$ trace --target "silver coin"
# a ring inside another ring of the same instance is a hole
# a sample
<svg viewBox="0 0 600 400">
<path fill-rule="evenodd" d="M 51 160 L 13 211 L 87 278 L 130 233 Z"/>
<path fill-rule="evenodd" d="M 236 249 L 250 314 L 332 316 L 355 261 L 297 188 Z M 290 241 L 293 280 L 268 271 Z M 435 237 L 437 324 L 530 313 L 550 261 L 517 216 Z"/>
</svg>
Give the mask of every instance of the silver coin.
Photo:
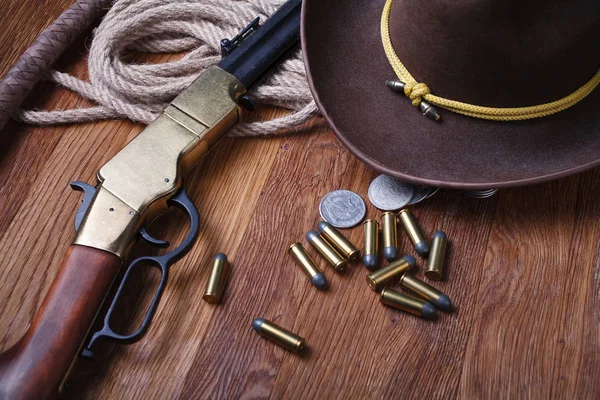
<svg viewBox="0 0 600 400">
<path fill-rule="evenodd" d="M 363 220 L 366 214 L 366 205 L 363 199 L 357 194 L 348 190 L 337 190 L 331 192 L 324 196 L 320 203 L 319 210 L 321 217 L 335 227 L 340 228 L 349 228 L 355 226 Z"/>
<path fill-rule="evenodd" d="M 415 192 L 415 188 L 412 184 L 401 181 L 393 177 L 385 175 L 380 175 L 371 182 L 368 191 L 368 196 L 372 204 L 377 208 L 384 211 L 391 211 L 400 209 L 408 205 L 413 197 Z"/>
<path fill-rule="evenodd" d="M 415 190 L 413 195 L 409 203 L 409 205 L 417 204 L 418 203 L 426 199 L 430 193 L 431 193 L 433 188 L 428 187 L 424 186 L 415 186 Z"/>
<path fill-rule="evenodd" d="M 432 187 L 429 192 L 426 196 L 425 199 L 427 199 L 431 197 L 436 194 L 439 190 L 441 188 L 436 188 Z"/>
<path fill-rule="evenodd" d="M 494 195 L 498 190 L 499 189 L 486 189 L 484 190 L 463 190 L 462 192 L 469 197 L 481 199 L 488 198 Z"/>
</svg>

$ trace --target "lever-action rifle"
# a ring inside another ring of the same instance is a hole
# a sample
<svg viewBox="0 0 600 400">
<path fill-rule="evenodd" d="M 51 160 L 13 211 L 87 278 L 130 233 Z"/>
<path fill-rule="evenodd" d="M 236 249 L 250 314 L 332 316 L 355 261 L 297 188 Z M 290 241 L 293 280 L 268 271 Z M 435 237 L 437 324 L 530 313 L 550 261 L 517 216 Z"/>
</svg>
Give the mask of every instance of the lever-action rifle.
<svg viewBox="0 0 600 400">
<path fill-rule="evenodd" d="M 223 59 L 218 65 L 207 70 L 174 100 L 162 114 L 98 171 L 96 187 L 80 182 L 72 182 L 72 187 L 83 192 L 83 201 L 75 217 L 76 235 L 40 308 L 25 335 L 15 345 L 0 356 L 0 399 L 41 399 L 57 397 L 60 386 L 78 355 L 92 356 L 98 341 L 107 340 L 129 344 L 140 340 L 148 329 L 167 281 L 170 266 L 186 254 L 198 236 L 200 215 L 182 185 L 189 169 L 203 158 L 240 118 L 241 108 L 253 109 L 253 102 L 245 93 L 259 78 L 299 40 L 301 0 L 289 0 L 260 27 L 256 19 L 233 39 L 221 41 Z M 96 332 L 89 331 L 133 243 L 140 238 L 158 247 L 167 247 L 168 243 L 152 237 L 144 227 L 171 206 L 181 208 L 190 218 L 190 230 L 180 245 L 164 255 L 139 257 L 128 265 L 112 299 L 106 299 L 108 305 L 101 329 Z M 110 325 L 111 316 L 135 268 L 154 267 L 161 271 L 161 279 L 141 326 L 129 335 L 117 334 Z"/>
</svg>

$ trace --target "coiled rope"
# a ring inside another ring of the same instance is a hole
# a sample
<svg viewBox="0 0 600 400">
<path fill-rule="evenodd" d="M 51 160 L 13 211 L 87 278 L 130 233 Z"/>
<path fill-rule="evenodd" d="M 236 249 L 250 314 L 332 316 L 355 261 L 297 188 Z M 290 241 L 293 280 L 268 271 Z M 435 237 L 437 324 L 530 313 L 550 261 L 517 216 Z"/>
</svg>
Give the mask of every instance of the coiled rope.
<svg viewBox="0 0 600 400">
<path fill-rule="evenodd" d="M 600 83 L 600 68 L 591 79 L 573 93 L 561 99 L 552 102 L 534 106 L 511 108 L 501 108 L 480 106 L 448 99 L 431 94 L 430 88 L 426 84 L 417 82 L 402 63 L 394 50 L 390 37 L 389 26 L 389 17 L 393 0 L 387 0 L 381 17 L 381 35 L 384 49 L 390 63 L 399 79 L 405 84 L 404 91 L 405 95 L 410 98 L 414 106 L 419 106 L 423 98 L 430 103 L 457 113 L 482 119 L 505 121 L 523 120 L 542 117 L 557 113 L 572 106 L 580 101 L 593 91 Z"/>
<path fill-rule="evenodd" d="M 85 122 L 112 119 L 129 119 L 146 124 L 152 122 L 173 98 L 190 85 L 197 76 L 220 60 L 220 39 L 233 37 L 257 15 L 264 21 L 282 4 L 284 0 L 246 0 L 242 1 L 216 0 L 117 0 L 95 31 L 88 58 L 89 82 L 62 72 L 50 71 L 45 78 L 96 103 L 94 107 L 55 111 L 19 110 L 14 117 L 29 124 L 44 125 Z M 230 136 L 260 136 L 303 131 L 311 127 L 306 122 L 319 113 L 308 87 L 300 50 L 291 57 L 285 61 L 262 83 L 249 92 L 257 103 L 291 110 L 289 114 L 269 121 L 241 122 L 230 132 Z M 156 64 L 130 62 L 131 53 L 187 53 L 178 60 Z"/>
</svg>

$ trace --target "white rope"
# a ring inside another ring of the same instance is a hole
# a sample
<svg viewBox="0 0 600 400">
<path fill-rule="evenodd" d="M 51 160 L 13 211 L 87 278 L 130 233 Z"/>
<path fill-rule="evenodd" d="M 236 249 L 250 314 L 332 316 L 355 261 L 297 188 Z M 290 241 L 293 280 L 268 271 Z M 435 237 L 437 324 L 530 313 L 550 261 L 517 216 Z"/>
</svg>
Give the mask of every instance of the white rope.
<svg viewBox="0 0 600 400">
<path fill-rule="evenodd" d="M 93 107 L 54 111 L 20 110 L 15 117 L 24 122 L 37 125 L 47 125 L 86 122 L 110 119 L 129 119 L 146 124 L 152 122 L 173 98 L 191 84 L 197 76 L 220 60 L 220 39 L 233 37 L 257 15 L 264 22 L 285 0 L 117 0 L 95 31 L 88 58 L 89 82 L 59 71 L 51 71 L 45 79 L 68 89 L 98 105 Z M 283 108 L 290 111 L 288 115 L 268 121 L 242 122 L 231 131 L 229 136 L 259 136 L 304 131 L 311 127 L 306 122 L 319 113 L 309 90 L 300 50 L 283 63 L 266 80 L 249 92 L 258 104 Z M 156 64 L 131 62 L 131 58 L 140 53 L 187 53 L 177 60 Z"/>
</svg>

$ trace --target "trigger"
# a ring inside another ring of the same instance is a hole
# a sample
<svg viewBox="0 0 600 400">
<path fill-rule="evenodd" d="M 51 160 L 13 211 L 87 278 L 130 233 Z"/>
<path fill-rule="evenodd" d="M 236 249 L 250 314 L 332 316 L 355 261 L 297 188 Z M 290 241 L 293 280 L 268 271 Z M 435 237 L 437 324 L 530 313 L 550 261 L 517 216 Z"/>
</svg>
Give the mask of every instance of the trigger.
<svg viewBox="0 0 600 400">
<path fill-rule="evenodd" d="M 169 247 L 170 243 L 167 241 L 155 238 L 149 234 L 145 227 L 140 228 L 140 233 L 144 240 L 148 242 L 150 244 L 156 247 L 161 248 L 165 248 Z"/>
</svg>

